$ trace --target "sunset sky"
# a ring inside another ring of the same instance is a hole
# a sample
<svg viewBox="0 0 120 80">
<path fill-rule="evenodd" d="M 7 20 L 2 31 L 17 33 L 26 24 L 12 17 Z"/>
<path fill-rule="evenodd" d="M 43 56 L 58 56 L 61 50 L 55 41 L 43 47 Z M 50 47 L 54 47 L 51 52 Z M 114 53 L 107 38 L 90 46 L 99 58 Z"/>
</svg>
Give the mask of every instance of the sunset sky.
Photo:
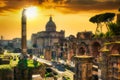
<svg viewBox="0 0 120 80">
<path fill-rule="evenodd" d="M 45 30 L 45 26 L 49 19 L 50 15 L 53 17 L 53 21 L 55 22 L 57 27 L 57 31 L 64 30 L 65 30 L 65 36 L 74 35 L 76 36 L 77 32 L 84 31 L 93 31 L 93 34 L 97 25 L 90 22 L 89 23 L 89 18 L 97 14 L 108 12 L 111 12 L 118 13 L 118 8 L 120 8 L 120 0 L 0 0 L 0 35 L 4 36 L 4 39 L 10 39 L 18 37 L 19 39 L 21 36 L 21 13 L 23 9 L 23 8 L 30 9 L 27 7 L 36 8 L 25 15 L 27 15 L 27 39 L 30 39 L 32 33 L 36 33 Z M 106 28 L 103 28 L 104 32 L 106 31 Z M 37 11 L 34 11 L 35 10 Z"/>
</svg>

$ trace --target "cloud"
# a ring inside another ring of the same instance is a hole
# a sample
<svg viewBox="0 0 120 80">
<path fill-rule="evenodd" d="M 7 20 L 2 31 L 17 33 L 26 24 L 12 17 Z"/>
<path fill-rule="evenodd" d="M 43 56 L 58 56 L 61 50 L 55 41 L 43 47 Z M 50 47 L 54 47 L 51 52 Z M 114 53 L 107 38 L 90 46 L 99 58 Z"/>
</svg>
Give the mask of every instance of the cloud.
<svg viewBox="0 0 120 80">
<path fill-rule="evenodd" d="M 72 0 L 67 3 L 66 4 L 63 8 L 66 8 L 68 12 L 69 9 L 69 12 L 73 12 L 86 11 L 92 10 L 97 11 L 110 10 L 117 10 L 120 6 L 120 0 Z M 64 10 L 63 11 L 64 13 Z"/>
<path fill-rule="evenodd" d="M 2 6 L 0 6 L 0 15 L 1 14 L 3 14 L 7 11 L 14 11 L 19 9 L 24 8 L 27 6 L 31 5 L 35 5 L 39 4 L 39 6 L 42 2 L 41 1 L 43 0 L 39 1 L 41 0 L 2 0 L 1 2 L 0 0 L 0 5 L 2 4 Z"/>
<path fill-rule="evenodd" d="M 34 6 L 44 7 L 46 9 L 54 8 L 56 10 L 60 11 L 64 13 L 74 13 L 82 11 L 94 10 L 98 11 L 107 10 L 114 10 L 119 8 L 120 6 L 120 0 L 0 0 L 0 14 L 2 14 L 6 11 L 12 11 L 20 9 L 30 5 L 36 5 Z"/>
<path fill-rule="evenodd" d="M 2 1 L 0 1 L 0 7 L 4 7 L 6 4 Z"/>
</svg>

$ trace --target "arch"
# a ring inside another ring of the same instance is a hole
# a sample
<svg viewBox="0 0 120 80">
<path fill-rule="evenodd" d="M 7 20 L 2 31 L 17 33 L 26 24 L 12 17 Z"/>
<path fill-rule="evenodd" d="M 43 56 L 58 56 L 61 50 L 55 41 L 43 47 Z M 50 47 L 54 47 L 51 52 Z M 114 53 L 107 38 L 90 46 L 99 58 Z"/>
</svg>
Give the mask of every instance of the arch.
<svg viewBox="0 0 120 80">
<path fill-rule="evenodd" d="M 112 54 L 120 54 L 120 44 L 113 44 L 111 49 L 110 52 Z"/>
<path fill-rule="evenodd" d="M 79 49 L 79 53 L 82 55 L 86 54 L 84 53 L 86 52 L 84 47 L 80 47 Z"/>
<path fill-rule="evenodd" d="M 91 47 L 92 51 L 92 55 L 95 57 L 99 56 L 99 51 L 101 47 L 101 44 L 98 42 L 96 41 L 92 43 Z"/>
<path fill-rule="evenodd" d="M 78 46 L 78 55 L 86 55 L 84 54 L 88 53 L 89 49 L 88 51 L 88 47 L 86 43 L 85 42 L 81 42 Z"/>
</svg>

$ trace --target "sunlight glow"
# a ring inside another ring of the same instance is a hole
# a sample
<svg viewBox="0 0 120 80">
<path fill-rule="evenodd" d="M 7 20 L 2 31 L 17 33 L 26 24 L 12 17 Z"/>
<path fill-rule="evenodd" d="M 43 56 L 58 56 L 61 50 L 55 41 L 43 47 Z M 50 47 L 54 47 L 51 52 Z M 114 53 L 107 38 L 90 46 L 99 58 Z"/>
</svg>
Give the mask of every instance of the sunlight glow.
<svg viewBox="0 0 120 80">
<path fill-rule="evenodd" d="M 32 18 L 36 17 L 38 12 L 38 8 L 33 6 L 31 7 L 26 8 L 26 15 L 28 18 Z"/>
</svg>

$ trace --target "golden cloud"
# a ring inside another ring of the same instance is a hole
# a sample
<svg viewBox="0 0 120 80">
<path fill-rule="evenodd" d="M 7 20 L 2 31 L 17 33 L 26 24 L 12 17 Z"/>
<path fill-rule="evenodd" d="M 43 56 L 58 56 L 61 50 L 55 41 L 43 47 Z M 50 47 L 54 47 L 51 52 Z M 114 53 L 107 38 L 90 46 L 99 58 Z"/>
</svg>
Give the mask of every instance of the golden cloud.
<svg viewBox="0 0 120 80">
<path fill-rule="evenodd" d="M 15 10 L 23 8 L 27 6 L 33 5 L 41 7 L 44 7 L 46 9 L 54 8 L 54 9 L 64 13 L 71 13 L 75 12 L 74 13 L 82 11 L 94 10 L 98 11 L 105 10 L 114 10 L 119 8 L 120 6 L 120 0 L 3 0 L 1 1 L 0 2 L 0 14 L 4 13 L 4 11 L 8 11 Z"/>
</svg>

